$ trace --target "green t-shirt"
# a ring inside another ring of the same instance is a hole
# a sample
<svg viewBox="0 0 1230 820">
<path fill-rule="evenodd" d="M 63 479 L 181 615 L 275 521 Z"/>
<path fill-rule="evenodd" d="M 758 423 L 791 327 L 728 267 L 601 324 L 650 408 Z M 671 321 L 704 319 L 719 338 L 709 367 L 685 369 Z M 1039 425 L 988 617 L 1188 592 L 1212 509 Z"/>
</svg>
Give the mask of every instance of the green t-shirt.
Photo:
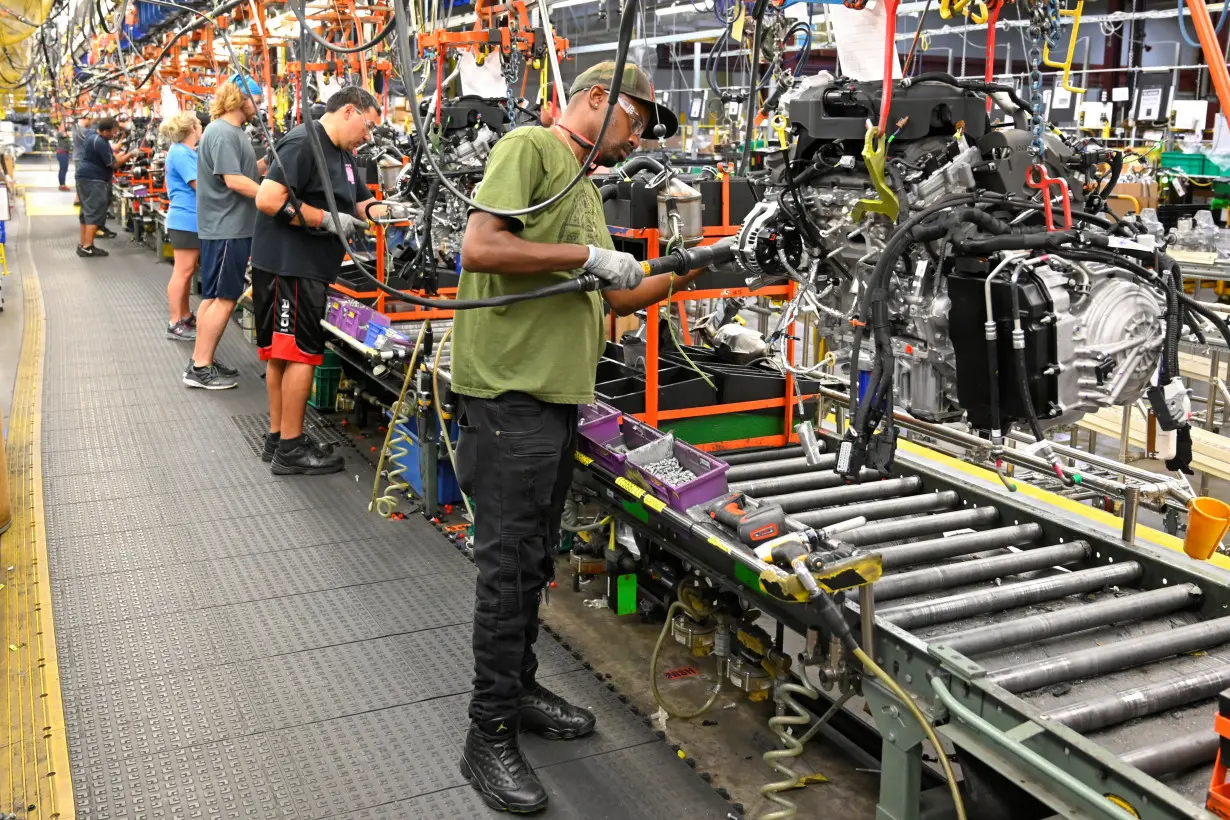
<svg viewBox="0 0 1230 820">
<path fill-rule="evenodd" d="M 604 346 L 601 296 L 595 292 L 578 292 L 525 301 L 502 307 L 460 311 L 455 314 L 451 380 L 455 392 L 488 400 L 510 391 L 524 392 L 547 403 L 578 404 L 593 402 L 596 367 Z M 473 198 L 482 205 L 504 210 L 516 210 L 544 201 L 563 189 L 578 171 L 581 164 L 566 145 L 547 128 L 523 126 L 502 137 L 492 149 L 484 176 Z M 583 179 L 552 207 L 510 220 L 520 239 L 547 244 L 591 244 L 610 249 L 614 247 L 606 227 L 600 195 L 591 180 Z M 483 298 L 538 289 L 579 275 L 579 269 L 545 274 L 505 276 L 463 270 L 457 295 L 461 299 Z"/>
</svg>

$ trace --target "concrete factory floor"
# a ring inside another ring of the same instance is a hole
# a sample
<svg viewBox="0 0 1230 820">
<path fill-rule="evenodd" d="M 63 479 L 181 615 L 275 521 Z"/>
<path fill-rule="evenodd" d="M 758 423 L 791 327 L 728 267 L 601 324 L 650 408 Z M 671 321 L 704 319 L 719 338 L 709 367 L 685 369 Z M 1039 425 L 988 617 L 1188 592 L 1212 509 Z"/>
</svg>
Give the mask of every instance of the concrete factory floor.
<svg viewBox="0 0 1230 820">
<path fill-rule="evenodd" d="M 690 721 L 668 719 L 664 726 L 655 720 L 654 729 L 665 729 L 667 741 L 695 760 L 699 770 L 712 775 L 713 786 L 728 790 L 733 801 L 744 806 L 748 817 L 758 817 L 773 807 L 759 792 L 762 785 L 783 778 L 760 759 L 763 752 L 780 747 L 766 720 L 774 714 L 774 702 L 751 703 L 742 692 L 726 687 L 708 714 Z M 579 594 L 571 591 L 572 573 L 565 560 L 558 563 L 558 586 L 542 611 L 543 620 L 564 641 L 579 649 L 587 661 L 646 715 L 658 713 L 648 681 L 649 660 L 661 628 L 658 622 L 645 623 L 636 615 L 620 617 L 606 607 L 586 603 L 605 596 L 605 577 L 583 585 Z M 799 817 L 824 817 L 836 809 L 851 820 L 874 817 L 879 785 L 879 773 L 859 768 L 843 750 L 820 737 L 809 742 L 799 763 L 792 766 L 799 773 L 818 774 L 828 779 L 785 794 L 799 806 Z M 713 658 L 692 658 L 685 648 L 668 638 L 658 669 L 696 668 L 699 674 L 658 682 L 662 697 L 676 709 L 692 709 L 705 702 L 715 681 Z"/>
</svg>

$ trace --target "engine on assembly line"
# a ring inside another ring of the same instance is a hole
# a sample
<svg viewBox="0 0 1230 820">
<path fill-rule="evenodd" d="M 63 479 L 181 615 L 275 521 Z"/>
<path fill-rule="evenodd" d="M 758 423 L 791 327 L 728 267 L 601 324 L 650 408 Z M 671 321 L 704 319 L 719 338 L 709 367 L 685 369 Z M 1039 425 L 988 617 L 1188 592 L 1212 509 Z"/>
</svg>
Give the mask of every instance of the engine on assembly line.
<svg viewBox="0 0 1230 820">
<path fill-rule="evenodd" d="M 411 225 L 393 250 L 391 285 L 434 292 L 440 287 L 439 273 L 457 271 L 460 248 L 467 220 L 467 207 L 463 201 L 449 194 L 436 171 L 424 158 L 420 141 L 386 126 L 378 129 L 372 142 L 360 149 L 360 158 L 375 171 L 386 201 L 405 205 L 399 216 Z M 440 121 L 431 136 L 440 170 L 469 195 L 482 177 L 491 146 L 512 127 L 502 101 L 468 96 L 444 101 L 437 116 L 434 99 L 422 103 L 425 121 Z"/>
<path fill-rule="evenodd" d="M 755 282 L 798 281 L 798 312 L 811 312 L 843 371 L 856 370 L 866 386 L 889 357 L 883 347 L 891 343 L 891 375 L 879 394 L 927 421 L 967 420 L 988 431 L 1028 420 L 1044 427 L 1070 423 L 1091 410 L 1135 402 L 1148 387 L 1162 352 L 1167 304 L 1165 291 L 1147 283 L 1117 259 L 1153 269 L 1153 252 L 1130 227 L 1093 216 L 1114 182 L 1113 157 L 1101 149 L 1069 144 L 1048 132 L 1040 162 L 1021 106 L 997 96 L 1008 110 L 1001 124 L 988 117 L 985 93 L 957 86 L 950 76 L 895 83 L 885 135 L 868 126 L 878 120 L 881 84 L 840 81 L 823 72 L 785 95 L 780 103 L 793 137 L 789 150 L 766 152 L 767 189 L 736 238 L 736 264 Z M 1063 202 L 1077 218 L 1066 225 Z M 1055 228 L 1047 231 L 1047 198 Z M 877 307 L 889 327 L 876 327 Z M 989 383 L 998 372 L 997 397 Z M 987 344 L 992 326 L 998 343 Z M 1025 371 L 1017 373 L 1023 348 Z"/>
</svg>

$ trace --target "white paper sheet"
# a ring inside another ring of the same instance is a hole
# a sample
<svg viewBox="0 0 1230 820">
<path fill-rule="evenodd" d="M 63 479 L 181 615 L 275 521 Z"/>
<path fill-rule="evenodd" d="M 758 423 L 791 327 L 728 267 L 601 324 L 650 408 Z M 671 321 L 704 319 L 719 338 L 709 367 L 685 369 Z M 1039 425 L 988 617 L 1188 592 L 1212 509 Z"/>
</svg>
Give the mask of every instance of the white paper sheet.
<svg viewBox="0 0 1230 820">
<path fill-rule="evenodd" d="M 887 21 L 885 6 L 882 2 L 873 2 L 862 10 L 854 10 L 839 4 L 827 6 L 836 39 L 839 64 L 843 74 L 855 80 L 870 81 L 884 79 L 884 46 Z M 900 78 L 902 74 L 900 55 L 893 49 L 893 78 Z"/>
</svg>

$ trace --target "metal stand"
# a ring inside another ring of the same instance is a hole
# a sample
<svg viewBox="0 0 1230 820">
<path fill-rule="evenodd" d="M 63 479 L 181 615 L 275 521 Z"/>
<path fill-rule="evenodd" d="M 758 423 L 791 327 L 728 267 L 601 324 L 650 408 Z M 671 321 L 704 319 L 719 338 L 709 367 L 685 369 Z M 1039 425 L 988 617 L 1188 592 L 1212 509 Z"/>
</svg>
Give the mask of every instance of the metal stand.
<svg viewBox="0 0 1230 820">
<path fill-rule="evenodd" d="M 955 817 L 955 811 L 945 787 L 943 799 L 934 799 L 940 795 L 922 791 L 923 760 L 922 755 L 925 736 L 921 728 L 896 697 L 874 680 L 864 678 L 863 692 L 883 741 L 881 754 L 880 793 L 875 820 L 950 820 Z M 944 750 L 936 750 L 937 754 L 944 754 Z"/>
</svg>

